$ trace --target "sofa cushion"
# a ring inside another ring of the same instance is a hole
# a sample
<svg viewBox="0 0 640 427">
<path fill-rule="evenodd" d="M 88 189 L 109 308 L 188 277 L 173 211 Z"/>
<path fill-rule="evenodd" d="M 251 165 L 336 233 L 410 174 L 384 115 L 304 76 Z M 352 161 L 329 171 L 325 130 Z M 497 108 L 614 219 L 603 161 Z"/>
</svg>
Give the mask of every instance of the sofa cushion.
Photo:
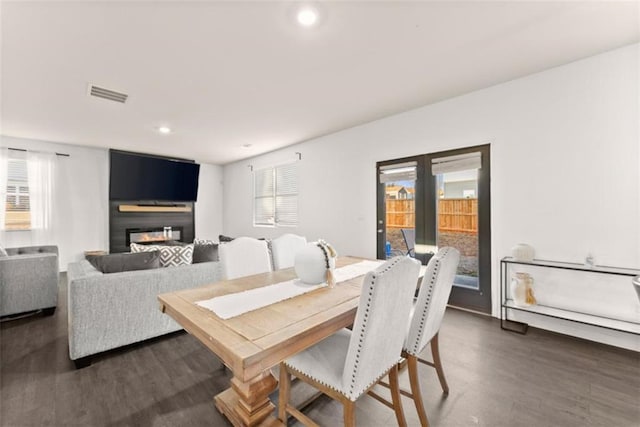
<svg viewBox="0 0 640 427">
<path fill-rule="evenodd" d="M 130 271 L 154 269 L 160 267 L 160 251 L 156 250 L 155 251 L 135 253 L 120 253 L 105 255 L 90 255 L 85 258 L 98 270 L 105 274 L 110 273 L 116 273 L 126 271 Z"/>
<path fill-rule="evenodd" d="M 142 245 L 134 243 L 131 243 L 130 247 L 132 253 L 143 252 L 160 251 L 160 263 L 161 267 L 168 267 L 182 265 L 188 265 L 192 263 L 194 245 L 190 244 L 183 246 L 148 245 Z"/>
<path fill-rule="evenodd" d="M 208 240 L 195 239 L 194 242 L 193 260 L 192 261 L 193 264 L 204 262 L 214 262 L 219 260 L 218 251 L 218 243 Z"/>
</svg>

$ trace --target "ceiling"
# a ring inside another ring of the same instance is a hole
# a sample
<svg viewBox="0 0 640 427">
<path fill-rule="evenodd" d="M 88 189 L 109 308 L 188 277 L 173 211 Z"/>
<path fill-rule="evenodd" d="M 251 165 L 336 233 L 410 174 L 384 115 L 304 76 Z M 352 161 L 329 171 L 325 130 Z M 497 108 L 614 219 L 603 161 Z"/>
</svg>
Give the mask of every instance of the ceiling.
<svg viewBox="0 0 640 427">
<path fill-rule="evenodd" d="M 296 2 L 219 1 L 1 2 L 1 131 L 3 135 L 192 158 L 205 163 L 225 164 L 506 81 L 639 41 L 640 17 L 639 2 L 591 1 L 531 1 L 489 2 L 477 1 L 423 1 L 315 2 L 320 14 L 319 25 L 306 29 L 295 24 Z M 121 104 L 87 96 L 88 83 L 127 93 L 129 100 Z M 156 129 L 165 125 L 171 127 L 172 133 L 162 136 Z"/>
</svg>

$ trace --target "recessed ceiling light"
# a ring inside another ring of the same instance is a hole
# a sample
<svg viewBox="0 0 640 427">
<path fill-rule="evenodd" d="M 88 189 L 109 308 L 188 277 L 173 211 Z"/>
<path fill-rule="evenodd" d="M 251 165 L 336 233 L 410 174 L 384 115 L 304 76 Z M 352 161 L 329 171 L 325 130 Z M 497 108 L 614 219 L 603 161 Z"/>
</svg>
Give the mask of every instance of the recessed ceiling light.
<svg viewBox="0 0 640 427">
<path fill-rule="evenodd" d="M 313 8 L 307 6 L 300 9 L 297 14 L 297 20 L 300 25 L 306 27 L 312 27 L 317 23 L 318 19 L 318 12 Z"/>
<path fill-rule="evenodd" d="M 158 128 L 158 132 L 162 133 L 163 134 L 167 134 L 171 133 L 171 129 L 169 127 L 165 126 L 162 126 Z"/>
</svg>

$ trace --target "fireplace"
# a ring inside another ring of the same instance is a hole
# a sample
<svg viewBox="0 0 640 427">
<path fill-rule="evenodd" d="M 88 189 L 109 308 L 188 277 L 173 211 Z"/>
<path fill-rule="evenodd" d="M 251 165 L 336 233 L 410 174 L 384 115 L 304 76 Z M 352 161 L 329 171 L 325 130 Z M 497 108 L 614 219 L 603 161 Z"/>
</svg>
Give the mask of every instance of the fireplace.
<svg viewBox="0 0 640 427">
<path fill-rule="evenodd" d="M 183 227 L 168 226 L 164 227 L 142 228 L 126 228 L 126 246 L 128 246 L 132 243 L 147 244 L 160 243 L 170 241 L 183 241 Z"/>
<path fill-rule="evenodd" d="M 159 243 L 174 241 L 189 243 L 193 241 L 195 236 L 194 202 L 186 202 L 177 207 L 174 203 L 170 206 L 146 201 L 109 201 L 109 245 L 110 253 L 122 253 L 130 251 L 130 243 L 137 242 L 142 244 Z"/>
</svg>

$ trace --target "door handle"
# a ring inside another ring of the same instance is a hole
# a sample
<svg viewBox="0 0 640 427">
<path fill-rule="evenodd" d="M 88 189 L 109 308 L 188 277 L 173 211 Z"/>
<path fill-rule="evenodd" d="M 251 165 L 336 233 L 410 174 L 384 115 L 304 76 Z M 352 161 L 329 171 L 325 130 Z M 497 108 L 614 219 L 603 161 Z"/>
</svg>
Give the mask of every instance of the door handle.
<svg viewBox="0 0 640 427">
<path fill-rule="evenodd" d="M 383 233 L 384 230 L 382 229 L 378 229 L 377 232 L 379 233 Z"/>
</svg>

